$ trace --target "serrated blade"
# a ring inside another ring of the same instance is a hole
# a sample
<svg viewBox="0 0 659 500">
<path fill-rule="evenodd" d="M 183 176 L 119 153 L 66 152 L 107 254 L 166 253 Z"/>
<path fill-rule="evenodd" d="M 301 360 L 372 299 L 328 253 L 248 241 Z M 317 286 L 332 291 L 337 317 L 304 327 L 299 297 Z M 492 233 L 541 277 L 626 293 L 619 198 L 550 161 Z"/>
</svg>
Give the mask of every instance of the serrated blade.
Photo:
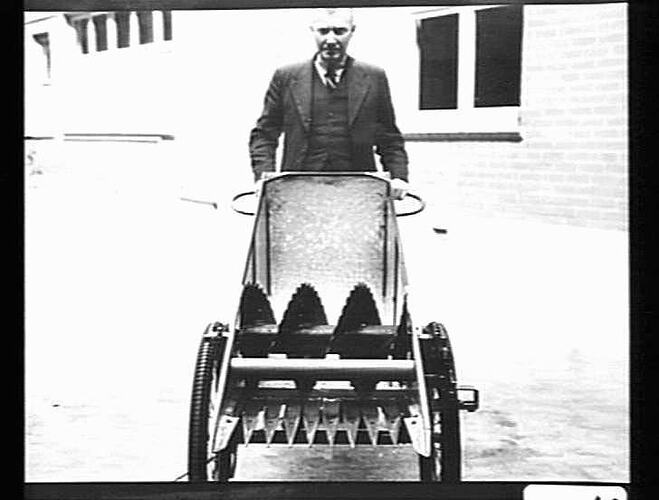
<svg viewBox="0 0 659 500">
<path fill-rule="evenodd" d="M 401 419 L 401 412 L 399 406 L 393 402 L 384 402 L 382 407 L 386 421 L 386 425 L 392 440 L 393 444 L 399 444 L 398 441 Z"/>
<path fill-rule="evenodd" d="M 302 414 L 309 447 L 312 446 L 317 431 L 320 424 L 320 418 L 321 420 L 320 411 L 321 403 L 317 400 L 309 400 L 304 403 Z"/>
<path fill-rule="evenodd" d="M 265 404 L 264 413 L 264 422 L 266 441 L 266 445 L 270 446 L 277 431 L 285 431 L 282 424 L 283 416 L 282 410 L 286 411 L 284 404 L 273 402 L 269 402 Z"/>
<path fill-rule="evenodd" d="M 257 402 L 247 400 L 244 406 L 241 417 L 243 428 L 245 445 L 247 445 L 251 440 L 253 432 L 257 429 L 259 414 L 261 410 L 261 405 Z"/>
<path fill-rule="evenodd" d="M 350 446 L 354 449 L 356 442 L 360 419 L 360 409 L 358 403 L 347 400 L 342 402 L 343 424 L 346 429 Z"/>
<path fill-rule="evenodd" d="M 327 429 L 328 439 L 331 448 L 334 444 L 339 423 L 340 415 L 340 401 L 337 399 L 324 399 L 323 402 L 322 411 L 323 419 Z"/>
<path fill-rule="evenodd" d="M 296 341 L 296 332 L 304 329 L 327 324 L 327 318 L 321 301 L 314 287 L 307 283 L 303 283 L 295 291 L 288 304 L 279 327 L 279 331 L 270 348 L 270 352 L 282 352 L 294 357 L 305 356 L 309 355 L 308 349 L 313 347 L 313 357 L 320 357 L 326 350 L 325 342 L 318 346 L 308 346 Z"/>
<path fill-rule="evenodd" d="M 284 416 L 283 420 L 283 424 L 286 430 L 288 445 L 292 446 L 299 429 L 301 417 L 301 411 L 302 407 L 300 402 L 294 401 L 296 402 L 289 402 L 286 404 Z"/>
<path fill-rule="evenodd" d="M 378 406 L 377 409 L 378 416 L 377 421 L 377 444 L 393 444 L 393 440 L 391 435 L 389 423 L 382 406 Z M 385 441 L 391 441 L 391 443 Z"/>
<path fill-rule="evenodd" d="M 367 403 L 362 405 L 361 413 L 371 442 L 374 447 L 377 443 L 378 429 L 378 411 L 377 407 L 374 407 L 372 403 Z"/>
</svg>

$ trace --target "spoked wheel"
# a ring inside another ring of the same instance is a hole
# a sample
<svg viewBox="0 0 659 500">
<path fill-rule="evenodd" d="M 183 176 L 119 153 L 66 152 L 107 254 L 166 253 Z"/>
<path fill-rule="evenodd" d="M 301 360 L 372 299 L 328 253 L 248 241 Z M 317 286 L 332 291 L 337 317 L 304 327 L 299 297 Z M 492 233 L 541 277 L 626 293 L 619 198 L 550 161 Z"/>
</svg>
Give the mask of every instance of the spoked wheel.
<svg viewBox="0 0 659 500">
<path fill-rule="evenodd" d="M 443 325 L 432 322 L 424 329 L 424 333 L 433 335 L 429 348 L 426 352 L 428 373 L 428 389 L 430 394 L 431 404 L 436 410 L 432 412 L 433 420 L 432 449 L 430 457 L 419 456 L 420 478 L 423 482 L 438 481 L 449 483 L 455 483 L 461 480 L 461 457 L 459 411 L 459 402 L 457 394 L 457 386 L 453 356 L 448 335 Z"/>
<path fill-rule="evenodd" d="M 220 406 L 219 379 L 221 361 L 224 349 L 224 339 L 221 335 L 221 324 L 211 324 L 207 328 L 200 345 L 197 357 L 193 383 L 189 428 L 188 471 L 189 481 L 226 481 L 232 474 L 235 467 L 235 447 L 229 447 L 219 453 L 213 453 L 216 444 L 215 430 L 219 417 Z"/>
</svg>

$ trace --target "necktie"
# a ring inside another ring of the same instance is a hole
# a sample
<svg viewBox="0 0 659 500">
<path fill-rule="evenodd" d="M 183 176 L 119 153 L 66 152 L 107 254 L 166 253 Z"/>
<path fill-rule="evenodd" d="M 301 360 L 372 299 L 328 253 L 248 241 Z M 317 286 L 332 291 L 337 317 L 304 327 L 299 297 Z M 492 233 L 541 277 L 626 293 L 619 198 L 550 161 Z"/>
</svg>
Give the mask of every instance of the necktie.
<svg viewBox="0 0 659 500">
<path fill-rule="evenodd" d="M 337 85 L 337 76 L 335 71 L 334 68 L 329 68 L 326 72 L 325 76 L 326 78 L 326 82 L 329 87 L 333 89 L 335 89 Z"/>
</svg>

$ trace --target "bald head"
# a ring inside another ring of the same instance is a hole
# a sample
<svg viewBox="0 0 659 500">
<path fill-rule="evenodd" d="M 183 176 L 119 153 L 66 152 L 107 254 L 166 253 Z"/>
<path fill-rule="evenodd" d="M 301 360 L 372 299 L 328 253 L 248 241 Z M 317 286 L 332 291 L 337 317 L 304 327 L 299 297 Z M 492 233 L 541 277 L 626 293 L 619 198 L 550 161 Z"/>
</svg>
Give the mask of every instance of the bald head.
<svg viewBox="0 0 659 500">
<path fill-rule="evenodd" d="M 317 22 L 325 23 L 328 21 L 341 20 L 347 23 L 354 28 L 354 22 L 352 9 L 348 8 L 327 8 L 323 9 L 316 9 L 312 17 L 311 24 L 312 29 Z"/>
</svg>

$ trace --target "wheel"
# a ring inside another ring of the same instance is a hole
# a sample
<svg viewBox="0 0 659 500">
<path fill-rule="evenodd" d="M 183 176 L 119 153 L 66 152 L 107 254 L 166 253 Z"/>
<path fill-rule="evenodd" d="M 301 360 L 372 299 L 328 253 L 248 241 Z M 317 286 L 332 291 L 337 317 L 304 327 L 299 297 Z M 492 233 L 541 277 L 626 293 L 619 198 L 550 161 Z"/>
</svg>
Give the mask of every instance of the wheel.
<svg viewBox="0 0 659 500">
<path fill-rule="evenodd" d="M 419 461 L 420 481 L 425 482 L 433 482 L 440 481 L 444 483 L 456 483 L 461 481 L 461 456 L 459 414 L 457 399 L 455 403 L 446 402 L 441 410 L 433 413 L 433 427 L 432 446 L 430 458 L 419 455 Z"/>
<path fill-rule="evenodd" d="M 224 343 L 224 337 L 208 335 L 209 331 L 217 331 L 217 325 L 209 325 L 201 341 L 197 357 L 194 376 L 190 412 L 188 454 L 188 475 L 190 481 L 226 481 L 232 475 L 235 463 L 235 447 L 230 447 L 217 454 L 212 454 L 215 444 L 214 432 L 219 415 L 220 406 L 219 395 L 219 375 Z"/>
<path fill-rule="evenodd" d="M 435 449 L 434 442 L 433 447 L 432 453 L 430 457 L 425 457 L 419 454 L 419 462 L 420 480 L 423 482 L 435 482 L 439 480 L 438 472 L 439 470 L 439 466 L 437 462 L 437 453 Z"/>
<path fill-rule="evenodd" d="M 424 363 L 428 371 L 428 391 L 434 406 L 439 409 L 432 412 L 433 418 L 432 450 L 430 457 L 419 456 L 420 479 L 425 482 L 430 481 L 440 481 L 446 483 L 455 483 L 461 481 L 461 449 L 460 440 L 459 405 L 454 361 L 448 334 L 443 326 L 438 323 L 431 323 L 424 329 L 424 333 L 432 334 L 429 347 L 425 350 Z"/>
<path fill-rule="evenodd" d="M 440 433 L 437 437 L 437 441 L 434 445 L 435 462 L 439 464 L 438 480 L 444 483 L 458 483 L 461 479 L 461 454 L 460 437 L 459 414 L 458 404 L 456 399 L 455 404 L 449 403 L 443 409 L 438 412 L 439 420 Z"/>
<path fill-rule="evenodd" d="M 217 462 L 217 480 L 221 482 L 225 482 L 232 478 L 235 471 L 237 460 L 237 446 L 235 442 L 232 442 L 229 446 L 218 453 Z"/>
</svg>

